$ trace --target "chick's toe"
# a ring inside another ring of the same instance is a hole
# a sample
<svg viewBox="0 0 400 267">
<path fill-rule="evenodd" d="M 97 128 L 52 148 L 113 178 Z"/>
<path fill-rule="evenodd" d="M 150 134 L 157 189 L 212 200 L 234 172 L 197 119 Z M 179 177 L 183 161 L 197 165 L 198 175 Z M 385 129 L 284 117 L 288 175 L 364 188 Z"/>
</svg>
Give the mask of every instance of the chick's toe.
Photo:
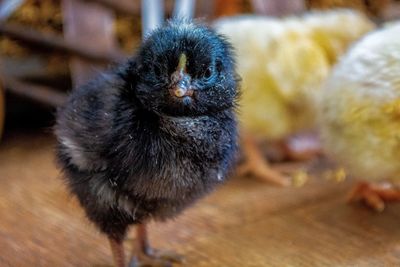
<svg viewBox="0 0 400 267">
<path fill-rule="evenodd" d="M 350 193 L 348 197 L 349 202 L 361 201 L 365 203 L 369 207 L 376 211 L 383 211 L 385 207 L 385 202 L 394 201 L 400 201 L 400 188 L 395 187 L 392 183 L 378 183 L 359 182 L 355 187 Z"/>
</svg>

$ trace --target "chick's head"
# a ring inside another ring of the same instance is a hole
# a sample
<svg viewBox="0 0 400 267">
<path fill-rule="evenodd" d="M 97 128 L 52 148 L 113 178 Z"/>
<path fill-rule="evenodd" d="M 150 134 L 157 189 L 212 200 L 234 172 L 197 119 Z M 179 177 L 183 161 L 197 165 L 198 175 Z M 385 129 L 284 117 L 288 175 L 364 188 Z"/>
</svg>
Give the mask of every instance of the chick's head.
<svg viewBox="0 0 400 267">
<path fill-rule="evenodd" d="M 132 68 L 136 74 L 136 96 L 145 108 L 158 113 L 173 116 L 190 116 L 203 115 L 233 107 L 238 94 L 237 87 L 237 78 L 234 70 L 235 66 L 231 46 L 225 39 L 207 27 L 185 21 L 171 21 L 167 26 L 157 29 L 146 38 L 134 62 Z"/>
<path fill-rule="evenodd" d="M 323 11 L 315 11 L 305 14 L 303 20 L 305 26 L 309 28 L 311 37 L 325 52 L 328 59 L 331 64 L 335 63 L 339 56 L 343 54 L 353 42 L 375 28 L 375 24 L 364 14 L 355 10 L 345 9 L 335 9 L 337 10 Z"/>
</svg>

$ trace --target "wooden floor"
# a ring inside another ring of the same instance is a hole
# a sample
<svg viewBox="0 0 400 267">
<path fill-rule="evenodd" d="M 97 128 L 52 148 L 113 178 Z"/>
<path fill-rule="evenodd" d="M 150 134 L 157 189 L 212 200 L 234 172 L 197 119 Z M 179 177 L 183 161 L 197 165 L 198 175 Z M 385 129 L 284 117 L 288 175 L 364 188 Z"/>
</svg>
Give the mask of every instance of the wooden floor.
<svg viewBox="0 0 400 267">
<path fill-rule="evenodd" d="M 151 241 L 158 247 L 173 249 L 186 255 L 186 266 L 194 267 L 277 266 L 400 266 L 400 205 L 392 204 L 382 213 L 378 214 L 370 211 L 359 205 L 345 205 L 344 198 L 353 181 L 338 183 L 316 177 L 300 188 L 278 188 L 247 178 L 237 177 L 173 221 L 163 224 L 151 224 Z M 52 146 L 55 140 L 48 134 L 15 134 L 5 138 L 0 146 L 0 267 L 31 267 L 102 267 L 113 265 L 107 241 L 87 221 L 74 199 L 67 194 L 54 165 Z M 133 231 L 126 244 L 127 251 L 135 236 Z"/>
</svg>

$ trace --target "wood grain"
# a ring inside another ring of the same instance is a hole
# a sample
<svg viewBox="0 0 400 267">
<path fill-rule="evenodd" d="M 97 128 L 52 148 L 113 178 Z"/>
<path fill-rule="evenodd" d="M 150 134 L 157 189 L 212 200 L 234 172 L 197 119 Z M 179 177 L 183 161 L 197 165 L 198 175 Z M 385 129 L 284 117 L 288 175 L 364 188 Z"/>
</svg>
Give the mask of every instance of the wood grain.
<svg viewBox="0 0 400 267">
<path fill-rule="evenodd" d="M 377 214 L 368 210 L 361 205 L 345 205 L 344 200 L 347 190 L 354 184 L 350 179 L 340 184 L 320 178 L 320 171 L 302 188 L 277 188 L 246 177 L 235 177 L 221 188 L 174 220 L 164 223 L 152 223 L 150 227 L 150 239 L 156 247 L 174 249 L 186 256 L 186 266 L 197 267 L 280 266 L 400 266 L 400 230 L 398 226 L 400 221 L 399 205 L 391 203 L 383 213 Z M 74 198 L 68 195 L 53 161 L 53 138 L 48 134 L 6 134 L 0 149 L 0 266 L 11 267 L 46 266 L 75 267 L 100 267 L 111 266 L 112 260 L 107 241 L 86 219 Z M 126 252 L 135 237 L 133 230 L 126 243 Z"/>
<path fill-rule="evenodd" d="M 5 101 L 4 88 L 4 84 L 3 79 L 0 79 L 0 141 L 3 133 L 5 118 Z"/>
<path fill-rule="evenodd" d="M 64 34 L 66 41 L 73 42 L 89 50 L 99 53 L 109 54 L 116 50 L 116 43 L 113 25 L 115 17 L 114 13 L 107 8 L 96 3 L 84 2 L 77 0 L 63 0 L 62 4 L 64 23 Z M 105 68 L 105 66 L 100 64 L 93 64 L 85 60 L 78 58 L 72 58 L 70 61 L 70 65 L 72 74 L 72 78 L 74 86 L 78 86 L 86 82 L 97 75 L 99 71 Z"/>
</svg>

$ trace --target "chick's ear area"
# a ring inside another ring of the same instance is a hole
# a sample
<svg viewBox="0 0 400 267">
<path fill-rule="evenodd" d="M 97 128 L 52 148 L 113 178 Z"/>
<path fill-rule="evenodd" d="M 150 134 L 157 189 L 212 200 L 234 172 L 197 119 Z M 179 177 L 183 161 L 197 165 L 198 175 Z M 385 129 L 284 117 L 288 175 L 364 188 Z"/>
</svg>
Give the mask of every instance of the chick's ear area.
<svg viewBox="0 0 400 267">
<path fill-rule="evenodd" d="M 136 58 L 130 58 L 123 64 L 119 67 L 118 72 L 119 74 L 125 81 L 126 82 L 130 84 L 132 83 L 136 83 L 139 72 L 141 67 Z"/>
<path fill-rule="evenodd" d="M 221 72 L 223 68 L 223 64 L 221 60 L 219 59 L 217 59 L 215 65 L 217 73 L 221 73 Z"/>
</svg>

